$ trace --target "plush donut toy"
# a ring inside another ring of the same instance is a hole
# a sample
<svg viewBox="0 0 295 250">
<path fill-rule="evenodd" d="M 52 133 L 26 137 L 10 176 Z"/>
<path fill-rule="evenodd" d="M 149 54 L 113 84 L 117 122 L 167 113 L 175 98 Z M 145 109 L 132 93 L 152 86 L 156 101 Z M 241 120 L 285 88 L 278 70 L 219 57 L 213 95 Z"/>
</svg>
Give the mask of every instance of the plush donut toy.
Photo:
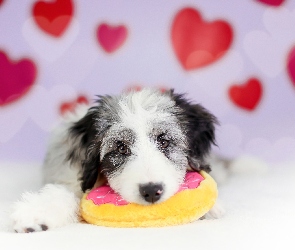
<svg viewBox="0 0 295 250">
<path fill-rule="evenodd" d="M 211 209 L 215 202 L 218 194 L 216 183 L 210 175 L 203 171 L 199 173 L 195 172 L 187 172 L 184 183 L 181 186 L 176 194 L 167 200 L 161 203 L 150 205 L 143 205 L 128 203 L 108 186 L 103 186 L 96 188 L 84 195 L 81 201 L 81 213 L 82 217 L 86 222 L 100 226 L 117 227 L 159 227 L 183 224 L 191 222 L 198 219 Z"/>
</svg>

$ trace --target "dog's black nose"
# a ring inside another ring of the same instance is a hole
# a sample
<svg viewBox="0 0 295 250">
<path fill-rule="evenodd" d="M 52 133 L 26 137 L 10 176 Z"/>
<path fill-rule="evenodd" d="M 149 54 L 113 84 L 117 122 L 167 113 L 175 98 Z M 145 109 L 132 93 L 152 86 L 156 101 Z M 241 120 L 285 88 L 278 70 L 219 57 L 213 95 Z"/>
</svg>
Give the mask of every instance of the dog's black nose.
<svg viewBox="0 0 295 250">
<path fill-rule="evenodd" d="M 163 192 L 163 187 L 161 184 L 149 183 L 148 184 L 140 185 L 139 189 L 140 193 L 144 199 L 148 202 L 153 203 L 159 200 Z"/>
</svg>

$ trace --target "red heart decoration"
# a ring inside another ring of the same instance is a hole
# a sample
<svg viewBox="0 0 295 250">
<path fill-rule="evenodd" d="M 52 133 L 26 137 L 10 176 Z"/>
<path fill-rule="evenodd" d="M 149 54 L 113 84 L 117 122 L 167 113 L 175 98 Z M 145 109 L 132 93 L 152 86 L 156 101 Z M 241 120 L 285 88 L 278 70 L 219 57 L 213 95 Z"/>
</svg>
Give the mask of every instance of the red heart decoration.
<svg viewBox="0 0 295 250">
<path fill-rule="evenodd" d="M 254 110 L 257 106 L 260 100 L 261 100 L 262 94 L 263 88 L 262 90 L 262 85 L 259 80 L 255 78 L 250 78 L 245 84 L 241 85 L 235 85 L 231 86 L 228 93 L 231 100 L 234 104 L 243 109 L 250 111 Z"/>
<path fill-rule="evenodd" d="M 295 86 L 295 47 L 293 47 L 290 52 L 287 59 L 287 70 L 290 77 L 294 86 Z"/>
<path fill-rule="evenodd" d="M 27 59 L 23 59 L 17 62 L 11 61 L 4 52 L 0 51 L 0 106 L 3 106 L 17 100 L 26 94 L 30 89 L 34 83 L 37 73 L 36 66 L 31 60 Z"/>
<path fill-rule="evenodd" d="M 233 39 L 233 32 L 231 26 L 226 22 L 221 20 L 217 20 L 211 23 L 203 21 L 199 12 L 191 8 L 185 8 L 178 13 L 174 19 L 171 33 L 172 45 L 178 59 L 184 68 L 186 70 L 190 70 L 205 66 L 217 60 L 223 56 L 229 48 Z"/>
<path fill-rule="evenodd" d="M 4 1 L 5 0 L 0 0 L 0 7 Z"/>
<path fill-rule="evenodd" d="M 70 22 L 72 18 L 73 14 L 73 4 L 71 0 L 57 0 L 54 2 L 43 2 L 41 1 L 34 4 L 33 11 L 33 16 L 37 24 L 42 30 L 51 35 L 55 37 L 59 37 L 64 33 Z"/>
<path fill-rule="evenodd" d="M 89 103 L 89 101 L 87 97 L 83 95 L 79 95 L 76 99 L 71 101 L 65 102 L 60 105 L 60 114 L 63 115 L 69 112 L 73 113 L 75 110 L 78 104 L 84 104 L 88 105 Z"/>
<path fill-rule="evenodd" d="M 113 52 L 122 46 L 125 41 L 127 37 L 127 29 L 126 27 L 122 25 L 118 26 L 111 26 L 105 23 L 99 25 L 97 31 L 97 38 L 99 42 L 102 47 L 106 52 L 111 53 Z"/>
<path fill-rule="evenodd" d="M 255 0 L 257 1 L 267 5 L 274 6 L 279 6 L 285 1 L 283 0 Z"/>
</svg>

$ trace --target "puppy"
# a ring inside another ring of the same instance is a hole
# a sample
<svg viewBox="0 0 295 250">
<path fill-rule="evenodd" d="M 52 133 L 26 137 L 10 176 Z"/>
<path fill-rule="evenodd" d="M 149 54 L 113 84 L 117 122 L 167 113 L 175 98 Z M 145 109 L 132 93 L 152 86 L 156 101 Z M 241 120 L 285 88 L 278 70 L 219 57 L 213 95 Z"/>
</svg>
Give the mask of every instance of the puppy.
<svg viewBox="0 0 295 250">
<path fill-rule="evenodd" d="M 100 96 L 94 107 L 79 107 L 75 114 L 71 114 L 53 133 L 44 164 L 44 179 L 47 185 L 37 193 L 25 193 L 20 201 L 15 203 L 11 216 L 15 233 L 43 231 L 79 221 L 79 201 L 83 193 L 106 182 L 128 202 L 146 205 L 163 202 L 176 193 L 188 169 L 196 171 L 204 170 L 210 172 L 210 167 L 205 161 L 205 156 L 209 153 L 211 145 L 215 143 L 215 126 L 218 122 L 216 118 L 200 105 L 191 103 L 182 95 L 176 94 L 172 91 L 163 92 L 149 89 L 144 89 L 137 92 L 124 93 L 119 96 Z M 210 216 L 218 217 L 219 213 L 217 208 Z"/>
</svg>

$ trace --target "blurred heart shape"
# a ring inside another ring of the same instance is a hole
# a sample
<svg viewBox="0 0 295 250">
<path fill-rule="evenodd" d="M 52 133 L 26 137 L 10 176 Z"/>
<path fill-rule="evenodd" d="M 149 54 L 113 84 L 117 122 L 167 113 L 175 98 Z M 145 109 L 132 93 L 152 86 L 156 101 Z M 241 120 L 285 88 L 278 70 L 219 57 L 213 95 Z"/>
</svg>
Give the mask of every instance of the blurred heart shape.
<svg viewBox="0 0 295 250">
<path fill-rule="evenodd" d="M 71 0 L 57 0 L 53 2 L 48 2 L 40 1 L 36 2 L 33 7 L 33 17 L 36 23 L 40 28 L 42 30 L 46 33 L 50 35 L 55 37 L 59 37 L 65 32 L 71 21 L 73 16 L 73 4 Z"/>
<path fill-rule="evenodd" d="M 285 0 L 255 0 L 257 1 L 267 5 L 274 6 L 279 6 L 283 3 L 284 3 Z"/>
<path fill-rule="evenodd" d="M 251 78 L 243 84 L 239 85 L 234 85 L 230 87 L 228 92 L 230 100 L 238 107 L 244 109 L 248 111 L 252 111 L 256 108 L 260 101 L 262 97 L 262 94 L 263 90 L 262 85 L 258 79 L 254 78 Z"/>
<path fill-rule="evenodd" d="M 127 38 L 128 33 L 127 28 L 123 25 L 113 26 L 106 23 L 103 23 L 98 26 L 97 31 L 97 38 L 99 43 L 106 53 L 113 53 L 123 45 Z"/>
<path fill-rule="evenodd" d="M 51 63 L 55 62 L 60 59 L 64 55 L 65 55 L 74 43 L 75 42 L 80 30 L 79 22 L 73 17 L 71 24 L 64 35 L 58 38 L 51 36 L 43 32 L 41 33 L 36 27 L 34 19 L 31 17 L 26 20 L 23 25 L 22 32 L 23 36 L 25 40 L 30 46 L 38 56 L 42 57 L 42 59 L 47 61 Z"/>
<path fill-rule="evenodd" d="M 172 45 L 175 53 L 179 61 L 185 70 L 191 70 L 206 66 L 218 60 L 228 51 L 233 39 L 233 32 L 230 24 L 222 20 L 217 20 L 210 23 L 203 20 L 200 13 L 196 10 L 192 8 L 185 8 L 178 12 L 173 21 L 171 32 Z"/>
<path fill-rule="evenodd" d="M 287 60 L 287 71 L 292 81 L 292 83 L 295 87 L 295 47 L 293 47 L 289 53 Z"/>
<path fill-rule="evenodd" d="M 61 115 L 65 115 L 67 113 L 71 113 L 75 112 L 76 107 L 80 104 L 83 104 L 88 105 L 89 103 L 89 101 L 87 97 L 83 95 L 79 95 L 77 98 L 71 101 L 63 102 L 60 106 L 60 110 L 59 110 Z"/>
<path fill-rule="evenodd" d="M 29 59 L 22 59 L 18 61 L 13 61 L 2 51 L 0 51 L 0 107 L 11 103 L 19 99 L 25 95 L 31 88 L 34 84 L 37 74 L 37 70 L 34 62 Z"/>
</svg>

